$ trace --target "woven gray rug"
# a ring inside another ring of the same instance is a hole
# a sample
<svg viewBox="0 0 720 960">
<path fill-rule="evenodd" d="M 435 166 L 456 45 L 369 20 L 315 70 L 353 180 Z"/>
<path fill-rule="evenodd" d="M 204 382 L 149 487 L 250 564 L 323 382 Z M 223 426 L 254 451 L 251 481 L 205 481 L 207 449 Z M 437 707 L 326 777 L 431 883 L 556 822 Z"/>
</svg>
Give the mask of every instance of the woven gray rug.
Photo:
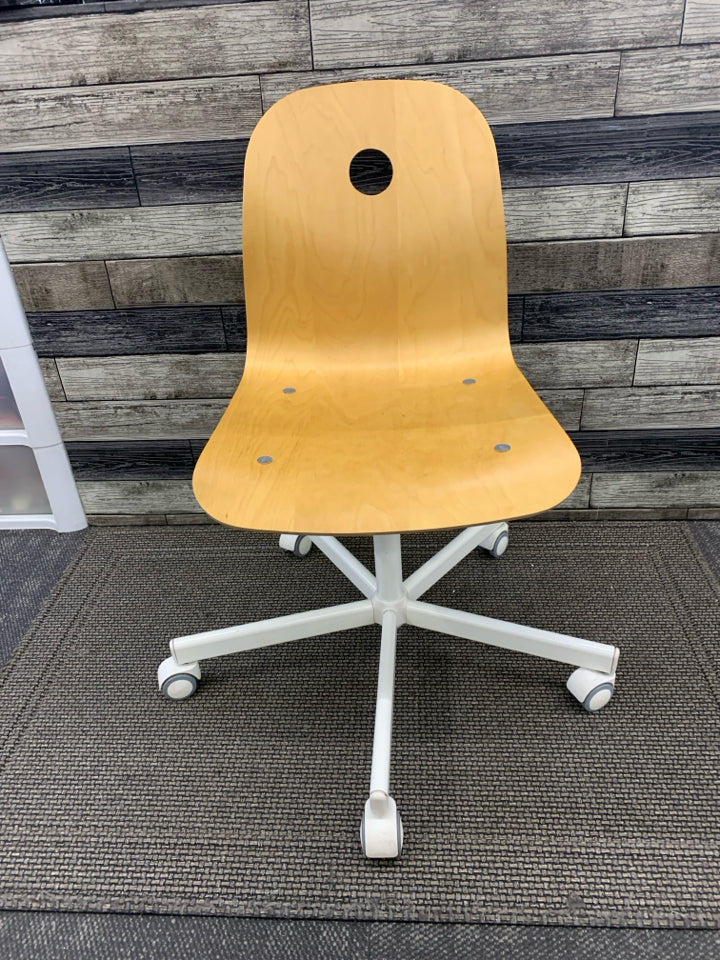
<svg viewBox="0 0 720 960">
<path fill-rule="evenodd" d="M 685 524 L 514 524 L 510 548 L 501 561 L 472 555 L 427 595 L 428 600 L 618 644 L 622 650 L 616 697 L 599 715 L 587 715 L 563 688 L 569 669 L 543 660 L 403 628 L 398 645 L 393 791 L 404 818 L 407 844 L 399 861 L 365 861 L 356 834 L 369 779 L 379 632 L 372 628 L 206 662 L 201 690 L 187 702 L 168 703 L 156 691 L 155 671 L 171 636 L 356 598 L 345 578 L 316 551 L 303 562 L 277 551 L 276 538 L 213 527 L 94 529 L 4 674 L 0 696 L 0 906 L 7 908 L 206 914 L 236 916 L 697 927 L 720 927 L 720 820 L 718 807 L 720 591 Z M 404 538 L 407 573 L 449 538 L 433 535 Z M 369 541 L 348 541 L 368 563 Z"/>
</svg>

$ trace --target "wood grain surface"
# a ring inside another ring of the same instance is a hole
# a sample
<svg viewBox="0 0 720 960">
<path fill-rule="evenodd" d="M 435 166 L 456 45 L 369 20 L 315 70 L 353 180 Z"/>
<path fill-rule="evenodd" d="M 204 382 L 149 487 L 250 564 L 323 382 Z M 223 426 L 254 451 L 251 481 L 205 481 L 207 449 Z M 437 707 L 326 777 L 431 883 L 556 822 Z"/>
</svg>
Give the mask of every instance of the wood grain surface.
<svg viewBox="0 0 720 960">
<path fill-rule="evenodd" d="M 720 232 L 720 177 L 689 179 L 630 183 L 624 231 L 626 235 L 657 234 L 688 232 Z"/>
<path fill-rule="evenodd" d="M 700 286 L 720 286 L 720 234 L 690 234 L 664 237 L 648 237 L 513 244 L 508 247 L 509 288 L 511 292 L 572 291 Z"/>
<path fill-rule="evenodd" d="M 560 186 L 505 190 L 503 194 L 508 241 L 512 242 L 545 239 L 559 239 L 593 237 L 613 237 L 622 235 L 627 187 L 623 184 Z"/>
<path fill-rule="evenodd" d="M 194 497 L 191 480 L 110 480 L 102 481 L 84 480 L 77 483 L 78 493 L 87 514 L 143 514 L 179 512 L 196 513 L 201 512 L 201 508 Z"/>
<path fill-rule="evenodd" d="M 600 340 L 631 337 L 659 338 L 720 336 L 720 287 L 687 288 L 542 294 L 526 295 L 523 299 L 522 340 L 527 341 Z"/>
<path fill-rule="evenodd" d="M 685 14 L 683 24 L 682 43 L 700 43 L 714 41 L 720 41 L 720 10 L 717 0 L 686 0 Z"/>
<path fill-rule="evenodd" d="M 30 151 L 187 141 L 206 141 L 249 136 L 262 113 L 259 83 L 257 76 L 234 77 L 67 88 L 0 92 L 0 151 Z M 38 123 L 38 117 L 49 117 L 51 121 Z"/>
<path fill-rule="evenodd" d="M 306 0 L 256 0 L 252 3 L 176 9 L 170 17 L 164 9 L 135 12 L 132 16 L 109 13 L 101 17 L 68 18 L 5 24 L 0 34 L 0 88 L 7 90 L 125 83 L 238 74 L 240 64 L 244 73 L 312 67 Z"/>
<path fill-rule="evenodd" d="M 118 307 L 175 304 L 221 304 L 244 300 L 242 258 L 238 255 L 192 257 L 162 258 L 107 261 L 107 270 L 112 288 L 112 294 Z"/>
<path fill-rule="evenodd" d="M 589 341 L 564 343 L 527 343 L 517 344 L 512 348 L 517 364 L 536 388 L 560 388 L 614 386 L 628 386 L 632 385 L 637 343 L 633 340 L 617 340 L 608 342 Z"/>
<path fill-rule="evenodd" d="M 49 311 L 27 314 L 36 352 L 40 356 L 54 357 L 131 355 L 135 354 L 196 353 L 222 351 L 229 347 L 221 308 L 217 306 L 177 307 L 167 308 L 143 308 L 90 311 L 81 310 L 56 312 Z M 233 349 L 240 338 L 237 334 L 233 341 Z"/>
<path fill-rule="evenodd" d="M 65 441 L 153 440 L 188 439 L 209 437 L 227 405 L 227 400 L 203 400 L 195 399 L 180 401 L 90 401 L 82 402 L 56 401 L 53 405 L 61 435 Z"/>
<path fill-rule="evenodd" d="M 486 0 L 482 4 L 468 3 L 463 0 L 405 0 L 312 0 L 311 19 L 314 61 L 317 68 L 466 60 L 506 56 L 552 54 L 567 51 L 602 50 L 679 43 L 684 5 L 683 0 L 636 0 L 632 5 L 620 0 L 566 0 L 562 5 L 553 0 L 536 0 L 531 7 L 520 0 Z"/>
<path fill-rule="evenodd" d="M 709 471 L 625 473 L 602 473 L 593 476 L 590 503 L 594 507 L 622 506 L 627 507 L 662 506 L 676 507 L 681 506 L 720 506 L 720 470 Z"/>
<path fill-rule="evenodd" d="M 620 116 L 631 114 L 648 114 L 720 110 L 720 44 L 703 45 L 623 52 L 619 79 L 615 113 Z"/>
<path fill-rule="evenodd" d="M 571 436 L 581 455 L 584 470 L 591 473 L 604 472 L 630 472 L 688 470 L 716 470 L 720 457 L 720 429 L 696 430 L 691 428 L 682 430 L 615 430 L 574 432 Z"/>
<path fill-rule="evenodd" d="M 356 70 L 324 70 L 261 76 L 260 81 L 265 109 L 292 91 L 317 85 L 354 80 L 386 78 L 393 79 L 405 78 L 438 81 L 454 87 L 474 101 L 488 119 L 495 124 L 590 117 L 609 117 L 613 115 L 620 59 L 619 53 L 604 53 L 490 61 L 477 63 L 425 65 L 420 64 L 403 67 L 378 67 Z"/>
<path fill-rule="evenodd" d="M 72 442 L 65 445 L 76 480 L 137 480 L 158 479 L 167 480 L 190 479 L 195 462 L 189 441 L 174 440 L 159 441 L 144 441 Z"/>
<path fill-rule="evenodd" d="M 637 387 L 629 389 L 598 389 L 586 391 L 582 410 L 581 429 L 660 429 L 664 428 L 695 429 L 720 426 L 720 385 L 706 386 L 675 386 Z"/>
<path fill-rule="evenodd" d="M 26 311 L 86 309 L 107 309 L 115 306 L 106 267 L 102 261 L 87 260 L 78 262 L 56 263 L 18 264 L 13 266 L 13 275 L 22 301 Z"/>
<path fill-rule="evenodd" d="M 635 385 L 652 384 L 712 384 L 720 381 L 720 336 L 695 339 L 656 340 L 640 340 L 634 381 Z"/>
<path fill-rule="evenodd" d="M 86 207 L 122 207 L 136 205 L 138 198 L 128 148 L 101 148 L 85 150 L 38 152 L 19 154 L 0 154 L 0 213 L 40 210 L 70 209 Z"/>
<path fill-rule="evenodd" d="M 213 142 L 151 145 L 132 147 L 130 152 L 140 201 L 142 205 L 158 205 L 174 203 L 208 203 L 226 201 L 242 201 L 243 166 L 248 140 L 244 138 L 237 140 L 225 140 Z"/>
<path fill-rule="evenodd" d="M 153 256 L 239 253 L 242 246 L 242 203 L 223 203 L 219 204 L 181 204 L 158 207 L 140 207 L 106 210 L 51 211 L 0 215 L 0 230 L 9 260 L 15 262 L 84 260 L 94 257 L 106 259 Z"/>
</svg>

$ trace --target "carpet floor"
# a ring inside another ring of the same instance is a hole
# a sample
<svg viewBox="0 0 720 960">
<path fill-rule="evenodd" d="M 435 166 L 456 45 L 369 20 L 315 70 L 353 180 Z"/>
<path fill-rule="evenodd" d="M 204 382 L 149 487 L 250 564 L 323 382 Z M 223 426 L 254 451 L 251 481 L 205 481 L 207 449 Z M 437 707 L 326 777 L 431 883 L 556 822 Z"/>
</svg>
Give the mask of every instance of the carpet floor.
<svg viewBox="0 0 720 960">
<path fill-rule="evenodd" d="M 154 672 L 171 636 L 354 599 L 353 587 L 317 552 L 301 562 L 278 552 L 275 538 L 212 527 L 93 530 L 3 675 L 0 703 L 0 905 L 6 908 L 175 913 L 196 915 L 715 928 L 720 926 L 720 830 L 717 805 L 720 590 L 685 524 L 518 524 L 514 524 L 511 548 L 501 561 L 473 555 L 428 594 L 428 600 L 617 644 L 621 649 L 617 696 L 602 713 L 587 716 L 563 688 L 568 669 L 550 662 L 403 628 L 398 647 L 393 789 L 406 826 L 406 849 L 398 862 L 367 862 L 360 853 L 356 834 L 369 774 L 378 644 L 373 628 L 207 662 L 199 694 L 184 703 L 170 704 L 157 695 Z M 444 541 L 436 535 L 404 538 L 407 570 L 421 562 Z M 368 542 L 349 543 L 367 563 Z"/>
</svg>

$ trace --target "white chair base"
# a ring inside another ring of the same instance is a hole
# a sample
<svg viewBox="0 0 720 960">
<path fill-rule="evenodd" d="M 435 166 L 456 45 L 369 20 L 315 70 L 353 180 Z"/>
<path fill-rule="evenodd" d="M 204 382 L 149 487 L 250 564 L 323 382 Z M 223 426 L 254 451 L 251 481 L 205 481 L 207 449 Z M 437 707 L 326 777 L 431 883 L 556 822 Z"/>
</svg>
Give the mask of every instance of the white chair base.
<svg viewBox="0 0 720 960">
<path fill-rule="evenodd" d="M 418 598 L 474 549 L 480 547 L 499 557 L 508 544 L 508 527 L 504 522 L 468 528 L 403 581 L 400 534 L 374 536 L 375 574 L 371 573 L 335 537 L 282 535 L 279 546 L 302 558 L 314 543 L 348 578 L 366 599 L 321 609 L 177 638 L 170 642 L 171 655 L 158 668 L 159 689 L 172 700 L 184 699 L 194 693 L 201 676 L 199 660 L 379 623 L 382 629 L 370 791 L 360 827 L 363 852 L 370 858 L 393 858 L 401 852 L 403 837 L 402 822 L 390 793 L 390 764 L 396 640 L 398 628 L 407 624 L 576 666 L 567 683 L 568 689 L 587 710 L 596 711 L 609 701 L 614 691 L 615 673 L 619 652 L 616 647 L 421 602 Z"/>
</svg>

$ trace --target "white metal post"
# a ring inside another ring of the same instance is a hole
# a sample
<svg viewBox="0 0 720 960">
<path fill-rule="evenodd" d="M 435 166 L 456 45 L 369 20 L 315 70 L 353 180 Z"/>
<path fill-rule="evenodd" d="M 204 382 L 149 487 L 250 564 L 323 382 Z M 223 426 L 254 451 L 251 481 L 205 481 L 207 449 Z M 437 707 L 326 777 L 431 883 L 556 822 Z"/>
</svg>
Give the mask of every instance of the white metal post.
<svg viewBox="0 0 720 960">
<path fill-rule="evenodd" d="M 377 791 L 389 796 L 389 790 L 395 664 L 397 625 L 395 612 L 388 610 L 383 613 L 380 657 L 379 668 L 370 790 L 371 799 Z"/>
<path fill-rule="evenodd" d="M 400 534 L 385 534 L 373 536 L 377 586 L 377 596 L 379 600 L 394 603 L 401 599 L 404 595 L 402 574 L 401 543 Z"/>
</svg>

